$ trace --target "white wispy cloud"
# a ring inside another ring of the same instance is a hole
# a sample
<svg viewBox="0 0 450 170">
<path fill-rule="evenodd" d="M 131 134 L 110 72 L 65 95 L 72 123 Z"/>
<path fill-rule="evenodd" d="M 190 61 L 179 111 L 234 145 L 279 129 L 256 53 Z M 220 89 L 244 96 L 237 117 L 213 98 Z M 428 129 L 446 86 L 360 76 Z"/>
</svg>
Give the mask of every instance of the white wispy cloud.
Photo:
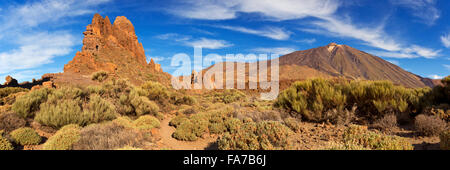
<svg viewBox="0 0 450 170">
<path fill-rule="evenodd" d="M 0 70 L 0 74 L 5 73 L 12 72 L 16 70 L 23 69 L 28 69 L 38 67 L 52 62 L 52 59 L 57 56 L 67 55 L 72 51 L 72 47 L 74 43 L 75 38 L 70 34 L 63 32 L 59 33 L 41 33 L 30 35 L 23 35 L 19 37 L 16 43 L 19 45 L 19 48 L 4 52 L 0 52 Z"/>
<path fill-rule="evenodd" d="M 448 64 L 444 64 L 443 66 L 448 70 L 450 70 L 450 65 Z"/>
<path fill-rule="evenodd" d="M 446 34 L 448 35 L 444 35 L 440 37 L 441 39 L 442 44 L 447 48 L 450 48 L 450 34 Z"/>
<path fill-rule="evenodd" d="M 318 41 L 314 38 L 310 39 L 306 39 L 296 40 L 294 41 L 300 43 L 304 43 L 311 44 L 316 42 Z"/>
<path fill-rule="evenodd" d="M 214 20 L 218 20 L 233 19 L 239 17 L 241 13 L 252 13 L 261 15 L 266 19 L 270 19 L 275 21 L 296 20 L 309 17 L 316 19 L 309 22 L 308 26 L 299 29 L 306 32 L 324 35 L 349 38 L 359 40 L 366 45 L 380 49 L 379 54 L 385 54 L 386 57 L 405 58 L 415 58 L 419 57 L 432 58 L 439 56 L 441 51 L 415 45 L 404 44 L 399 41 L 385 32 L 385 20 L 381 23 L 362 26 L 352 22 L 350 17 L 342 17 L 336 12 L 342 6 L 342 1 L 338 0 L 279 0 L 275 1 L 263 0 L 231 0 L 227 1 L 209 0 L 189 0 L 177 7 L 177 9 L 184 9 L 176 11 L 174 14 L 182 17 L 195 19 Z M 436 3 L 432 0 L 419 0 L 410 6 L 415 9 L 421 7 L 431 7 Z M 226 26 L 225 28 L 237 31 L 256 34 L 261 34 L 262 30 L 257 30 L 241 27 L 234 27 Z M 209 13 L 208 8 L 220 9 L 218 15 L 214 14 L 214 17 L 208 16 Z M 271 37 L 277 39 L 287 38 L 286 34 L 280 34 Z M 395 4 L 403 6 L 409 3 L 409 1 L 404 1 Z M 440 17 L 437 16 L 432 17 L 427 17 L 434 20 Z M 276 35 L 278 34 L 266 34 L 266 36 L 271 35 Z"/>
<path fill-rule="evenodd" d="M 33 73 L 22 69 L 32 69 L 52 62 L 55 57 L 63 56 L 69 54 L 72 50 L 73 46 L 82 41 L 68 31 L 61 28 L 63 19 L 75 17 L 94 13 L 96 6 L 111 1 L 109 0 L 88 0 L 84 1 L 70 0 L 41 0 L 39 1 L 28 1 L 23 4 L 17 4 L 6 7 L 9 9 L 0 15 L 0 33 L 0 43 L 10 48 L 10 50 L 4 51 L 0 51 L 0 74 L 16 74 L 20 69 L 21 73 L 20 77 L 31 77 L 24 74 Z M 55 27 L 54 31 L 43 30 L 40 26 L 44 24 L 49 24 Z"/>
<path fill-rule="evenodd" d="M 251 13 L 258 13 L 273 20 L 285 20 L 303 18 L 311 16 L 326 16 L 334 13 L 337 9 L 339 5 L 339 0 L 279 0 L 275 1 L 267 0 L 229 0 L 225 1 L 221 0 L 185 0 L 187 1 L 178 2 L 178 6 L 167 11 L 182 17 L 194 19 L 215 20 L 219 20 L 232 19 L 238 17 L 240 12 Z"/>
<path fill-rule="evenodd" d="M 155 36 L 155 38 L 163 40 L 168 40 L 177 42 L 183 45 L 184 45 L 192 47 L 199 47 L 207 49 L 219 49 L 233 46 L 234 44 L 227 42 L 229 41 L 213 39 L 205 38 L 194 38 L 191 36 L 187 35 L 183 35 L 175 33 L 165 33 L 167 34 L 163 34 Z"/>
<path fill-rule="evenodd" d="M 436 75 L 429 75 L 428 77 L 432 79 L 440 79 L 444 78 L 444 76 Z"/>
<path fill-rule="evenodd" d="M 223 26 L 216 26 L 219 28 L 235 31 L 241 32 L 243 33 L 252 34 L 269 38 L 277 40 L 285 40 L 289 39 L 292 32 L 287 31 L 281 28 L 275 27 L 268 27 L 258 30 L 243 27 L 229 26 L 225 26 L 221 25 Z"/>
<path fill-rule="evenodd" d="M 155 38 L 163 40 L 171 40 L 179 42 L 184 41 L 190 40 L 192 37 L 190 36 L 182 35 L 175 33 L 165 33 L 167 34 L 163 34 L 155 36 Z"/>
<path fill-rule="evenodd" d="M 441 12 L 437 9 L 436 4 L 436 0 L 390 0 L 391 3 L 411 10 L 411 14 L 416 17 L 420 19 L 420 21 L 427 24 L 432 25 L 434 24 L 436 20 L 440 18 Z"/>
<path fill-rule="evenodd" d="M 297 51 L 293 48 L 281 47 L 278 47 L 274 48 L 256 48 L 251 51 L 254 51 L 258 53 L 268 53 L 273 54 L 284 55 Z"/>
<path fill-rule="evenodd" d="M 224 40 L 220 40 L 204 38 L 201 38 L 197 40 L 190 40 L 185 42 L 185 44 L 189 46 L 202 48 L 211 49 L 219 49 L 233 46 L 234 45 Z"/>
</svg>

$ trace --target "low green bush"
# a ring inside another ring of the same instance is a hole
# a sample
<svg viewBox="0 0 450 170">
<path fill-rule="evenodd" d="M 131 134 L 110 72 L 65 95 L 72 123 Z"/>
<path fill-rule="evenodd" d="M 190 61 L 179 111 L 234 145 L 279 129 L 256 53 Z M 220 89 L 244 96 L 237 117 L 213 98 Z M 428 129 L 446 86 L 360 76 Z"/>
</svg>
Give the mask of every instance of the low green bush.
<svg viewBox="0 0 450 170">
<path fill-rule="evenodd" d="M 380 134 L 373 132 L 367 130 L 367 127 L 352 125 L 345 130 L 343 136 L 344 143 L 347 145 L 356 145 L 361 146 L 365 148 L 376 150 L 413 150 L 412 144 L 408 142 L 408 140 L 404 138 L 396 136 L 391 136 Z"/>
<path fill-rule="evenodd" d="M 20 128 L 13 131 L 10 134 L 13 140 L 17 143 L 21 145 L 36 145 L 40 143 L 41 142 L 41 138 L 37 132 L 31 128 L 25 127 L 27 128 Z"/>
<path fill-rule="evenodd" d="M 82 101 L 79 99 L 75 99 L 71 100 L 66 100 L 58 101 L 56 104 L 52 103 L 45 103 L 41 105 L 40 111 L 36 114 L 35 119 L 38 123 L 56 128 L 59 128 L 71 124 L 76 124 L 82 126 L 86 125 L 88 122 L 87 116 L 83 113 L 81 105 L 82 105 Z"/>
<path fill-rule="evenodd" d="M 16 87 L 7 87 L 3 88 L 0 88 L 0 99 L 8 96 L 11 94 L 22 92 L 28 92 L 29 90 L 24 88 Z"/>
<path fill-rule="evenodd" d="M 92 80 L 102 82 L 108 78 L 108 73 L 105 71 L 99 71 L 94 73 L 93 72 L 92 77 L 91 75 Z"/>
<path fill-rule="evenodd" d="M 234 89 L 226 89 L 225 91 L 213 93 L 211 97 L 212 97 L 213 101 L 220 102 L 222 102 L 226 104 L 231 103 L 242 100 L 244 100 L 246 99 L 246 95 L 242 92 L 238 90 Z"/>
<path fill-rule="evenodd" d="M 16 100 L 12 106 L 12 110 L 17 114 L 23 118 L 34 117 L 36 110 L 37 112 L 40 108 L 40 104 L 45 102 L 46 101 L 48 96 L 52 91 L 52 89 L 47 88 L 43 88 L 41 89 L 35 90 L 28 93 L 16 99 Z"/>
<path fill-rule="evenodd" d="M 224 150 L 276 150 L 289 149 L 292 147 L 292 143 L 290 142 L 289 137 L 292 133 L 292 132 L 289 128 L 278 122 L 268 121 L 265 121 L 257 123 L 252 122 L 243 124 L 237 131 L 236 133 L 227 133 L 218 140 L 219 149 Z"/>
<path fill-rule="evenodd" d="M 14 148 L 10 142 L 7 140 L 9 139 L 7 139 L 1 135 L 0 136 L 0 150 L 13 150 Z"/>
<path fill-rule="evenodd" d="M 77 125 L 67 125 L 63 127 L 47 140 L 43 145 L 43 150 L 71 150 L 73 146 L 73 144 L 80 140 L 81 136 L 80 137 L 81 133 L 80 131 L 81 129 L 82 128 Z"/>
<path fill-rule="evenodd" d="M 116 114 L 115 109 L 113 105 L 107 101 L 103 99 L 98 95 L 91 95 L 90 98 L 88 105 L 84 112 L 85 115 L 89 124 L 95 123 L 99 123 L 103 121 L 112 120 L 116 118 Z"/>
<path fill-rule="evenodd" d="M 142 85 L 141 88 L 146 91 L 147 95 L 146 95 L 150 100 L 154 100 L 159 102 L 161 103 L 165 103 L 163 102 L 168 101 L 169 97 L 168 89 L 163 85 L 157 82 L 149 81 L 148 81 Z"/>
<path fill-rule="evenodd" d="M 156 118 L 152 116 L 146 115 L 140 117 L 134 121 L 133 122 L 134 127 L 140 130 L 150 130 L 154 128 L 159 128 L 160 126 L 160 121 Z"/>
</svg>

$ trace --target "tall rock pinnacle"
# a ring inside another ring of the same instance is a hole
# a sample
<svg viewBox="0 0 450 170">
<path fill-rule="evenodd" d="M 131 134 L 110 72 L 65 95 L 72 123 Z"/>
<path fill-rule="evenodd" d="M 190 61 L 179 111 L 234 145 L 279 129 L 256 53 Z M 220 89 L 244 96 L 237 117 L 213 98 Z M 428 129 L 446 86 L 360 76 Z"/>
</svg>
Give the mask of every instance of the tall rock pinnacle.
<svg viewBox="0 0 450 170">
<path fill-rule="evenodd" d="M 87 26 L 84 33 L 83 46 L 81 51 L 76 53 L 76 56 L 69 63 L 64 66 L 64 72 L 77 73 L 87 75 L 100 70 L 106 71 L 110 73 L 130 73 L 126 76 L 132 76 L 131 73 L 146 73 L 146 71 L 150 72 L 152 70 L 162 72 L 159 65 L 154 63 L 147 63 L 144 49 L 142 44 L 138 41 L 133 24 L 124 16 L 118 16 L 112 25 L 108 16 L 104 18 L 100 14 L 95 14 L 90 25 Z"/>
</svg>

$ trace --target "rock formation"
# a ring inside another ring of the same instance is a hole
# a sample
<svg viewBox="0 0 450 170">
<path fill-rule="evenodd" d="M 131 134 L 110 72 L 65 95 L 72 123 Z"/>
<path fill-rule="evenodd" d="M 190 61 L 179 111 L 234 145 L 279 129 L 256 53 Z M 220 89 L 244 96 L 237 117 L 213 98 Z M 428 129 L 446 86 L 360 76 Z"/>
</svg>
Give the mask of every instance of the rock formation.
<svg viewBox="0 0 450 170">
<path fill-rule="evenodd" d="M 91 24 L 87 26 L 86 30 L 84 33 L 83 46 L 81 51 L 76 53 L 76 56 L 69 63 L 64 66 L 64 73 L 78 74 L 83 75 L 90 75 L 95 72 L 100 71 L 105 71 L 111 74 L 121 77 L 134 79 L 136 81 L 145 77 L 145 74 L 156 73 L 162 73 L 163 71 L 160 65 L 155 63 L 152 59 L 151 63 L 147 63 L 144 49 L 142 44 L 138 41 L 133 24 L 124 16 L 118 16 L 112 25 L 107 15 L 104 19 L 100 14 L 95 14 Z"/>
</svg>

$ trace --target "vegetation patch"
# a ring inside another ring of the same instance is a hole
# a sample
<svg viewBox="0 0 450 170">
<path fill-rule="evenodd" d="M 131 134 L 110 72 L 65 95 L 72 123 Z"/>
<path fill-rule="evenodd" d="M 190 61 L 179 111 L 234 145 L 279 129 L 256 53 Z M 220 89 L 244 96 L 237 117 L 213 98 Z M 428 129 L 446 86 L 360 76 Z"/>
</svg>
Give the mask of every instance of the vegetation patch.
<svg viewBox="0 0 450 170">
<path fill-rule="evenodd" d="M 150 130 L 154 128 L 159 128 L 160 126 L 160 121 L 156 118 L 152 116 L 146 115 L 147 116 L 142 116 L 137 119 L 134 121 L 133 122 L 134 127 L 140 130 Z"/>
<path fill-rule="evenodd" d="M 447 122 L 436 116 L 430 116 L 421 114 L 421 115 L 416 116 L 414 124 L 417 131 L 418 132 L 422 135 L 427 136 L 437 136 L 443 131 L 447 128 Z"/>
<path fill-rule="evenodd" d="M 108 73 L 105 71 L 99 71 L 94 73 L 93 72 L 92 77 L 91 75 L 92 80 L 102 82 L 108 78 Z"/>
<path fill-rule="evenodd" d="M 218 141 L 219 149 L 224 150 L 276 150 L 289 149 L 292 145 L 287 137 L 293 133 L 289 128 L 278 122 L 264 121 L 265 122 L 254 123 L 252 122 L 243 124 L 235 133 L 227 133 L 222 137 Z"/>
<path fill-rule="evenodd" d="M 58 131 L 44 143 L 43 148 L 43 150 L 71 150 L 73 146 L 73 144 L 80 140 L 80 132 L 81 128 L 77 125 L 71 124 L 73 125 L 67 125 L 63 127 Z"/>
<path fill-rule="evenodd" d="M 346 129 L 343 136 L 344 146 L 352 147 L 353 146 L 359 146 L 370 149 L 375 150 L 413 150 L 412 144 L 407 141 L 407 139 L 401 137 L 395 136 L 391 136 L 380 134 L 367 130 L 367 127 L 352 125 Z"/>
<path fill-rule="evenodd" d="M 36 145 L 40 143 L 41 142 L 41 138 L 36 131 L 31 128 L 25 127 L 27 128 L 20 128 L 11 132 L 10 134 L 12 138 L 17 144 L 24 145 Z"/>
</svg>

